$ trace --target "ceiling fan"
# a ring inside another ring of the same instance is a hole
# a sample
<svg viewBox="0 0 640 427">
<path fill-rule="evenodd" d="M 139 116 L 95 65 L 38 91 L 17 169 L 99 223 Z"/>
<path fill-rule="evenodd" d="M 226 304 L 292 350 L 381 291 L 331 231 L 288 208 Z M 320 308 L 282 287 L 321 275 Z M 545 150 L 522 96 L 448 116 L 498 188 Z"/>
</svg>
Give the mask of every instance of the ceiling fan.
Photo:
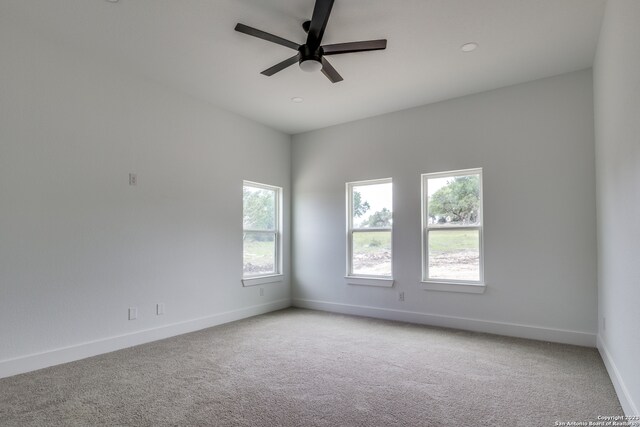
<svg viewBox="0 0 640 427">
<path fill-rule="evenodd" d="M 300 67 L 303 71 L 312 72 L 321 70 L 326 77 L 333 83 L 341 82 L 343 78 L 327 60 L 324 56 L 385 49 L 387 43 L 386 39 L 342 43 L 327 45 L 321 45 L 322 40 L 334 2 L 334 0 L 316 0 L 311 20 L 302 24 L 304 31 L 308 34 L 306 43 L 301 45 L 266 32 L 238 23 L 235 28 L 236 31 L 284 46 L 299 51 L 295 55 L 261 72 L 262 75 L 270 76 L 298 62 Z"/>
</svg>

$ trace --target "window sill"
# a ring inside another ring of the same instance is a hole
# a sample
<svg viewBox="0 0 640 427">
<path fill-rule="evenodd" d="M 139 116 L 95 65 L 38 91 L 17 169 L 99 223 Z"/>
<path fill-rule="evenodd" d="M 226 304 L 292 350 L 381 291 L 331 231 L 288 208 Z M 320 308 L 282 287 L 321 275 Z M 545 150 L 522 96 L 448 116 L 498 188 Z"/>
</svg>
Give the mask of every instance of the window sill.
<svg viewBox="0 0 640 427">
<path fill-rule="evenodd" d="M 426 290 L 452 292 L 482 294 L 486 291 L 486 284 L 458 283 L 447 282 L 427 281 L 422 281 L 420 284 L 422 289 Z"/>
<path fill-rule="evenodd" d="M 244 287 L 254 286 L 259 285 L 270 283 L 282 282 L 284 280 L 284 276 L 281 273 L 276 275 L 263 276 L 255 277 L 245 278 L 241 280 Z"/>
<path fill-rule="evenodd" d="M 366 277 L 349 276 L 345 276 L 346 282 L 347 284 L 354 285 L 372 286 L 381 287 L 392 287 L 394 283 L 393 279 Z"/>
</svg>

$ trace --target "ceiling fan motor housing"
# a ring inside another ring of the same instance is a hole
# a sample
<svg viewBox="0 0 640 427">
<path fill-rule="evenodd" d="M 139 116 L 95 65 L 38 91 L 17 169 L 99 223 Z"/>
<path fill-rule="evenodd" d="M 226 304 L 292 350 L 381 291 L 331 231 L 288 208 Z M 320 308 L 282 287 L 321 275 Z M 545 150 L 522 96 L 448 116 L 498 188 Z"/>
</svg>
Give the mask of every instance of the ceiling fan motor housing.
<svg viewBox="0 0 640 427">
<path fill-rule="evenodd" d="M 304 71 L 311 72 L 319 71 L 322 67 L 322 58 L 323 52 L 320 46 L 313 48 L 306 44 L 300 46 L 298 50 L 299 52 L 299 64 L 300 68 Z M 302 26 L 305 32 L 308 33 L 310 28 L 311 22 L 310 20 L 303 22 Z"/>
<path fill-rule="evenodd" d="M 314 61 L 320 63 L 322 62 L 322 48 L 320 47 L 314 50 L 310 49 L 308 45 L 304 44 L 299 47 L 300 58 L 299 61 L 300 64 L 307 61 Z"/>
</svg>

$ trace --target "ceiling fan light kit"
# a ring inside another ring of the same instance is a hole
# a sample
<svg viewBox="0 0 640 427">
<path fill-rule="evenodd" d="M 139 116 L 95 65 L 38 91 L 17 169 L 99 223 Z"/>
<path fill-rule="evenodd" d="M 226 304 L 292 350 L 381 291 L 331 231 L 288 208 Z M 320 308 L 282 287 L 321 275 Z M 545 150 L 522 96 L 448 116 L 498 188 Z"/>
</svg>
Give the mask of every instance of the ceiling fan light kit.
<svg viewBox="0 0 640 427">
<path fill-rule="evenodd" d="M 266 32 L 238 23 L 235 28 L 236 31 L 299 51 L 297 54 L 261 72 L 262 75 L 270 76 L 292 65 L 297 62 L 302 70 L 306 72 L 322 71 L 325 76 L 333 83 L 344 80 L 324 56 L 386 49 L 387 40 L 383 39 L 342 43 L 330 45 L 321 45 L 322 40 L 334 2 L 334 0 L 316 0 L 311 21 L 304 21 L 302 26 L 307 35 L 306 43 L 301 45 Z"/>
<path fill-rule="evenodd" d="M 315 59 L 307 59 L 299 61 L 299 65 L 300 69 L 306 72 L 313 72 L 320 71 L 322 68 L 322 63 L 319 61 Z"/>
</svg>

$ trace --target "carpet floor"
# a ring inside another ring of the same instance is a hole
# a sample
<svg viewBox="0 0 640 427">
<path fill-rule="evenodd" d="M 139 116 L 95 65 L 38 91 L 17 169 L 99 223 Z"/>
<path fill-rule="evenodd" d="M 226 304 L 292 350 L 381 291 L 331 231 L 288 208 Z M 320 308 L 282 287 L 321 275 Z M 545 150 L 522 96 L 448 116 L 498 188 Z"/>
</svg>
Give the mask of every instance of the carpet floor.
<svg viewBox="0 0 640 427">
<path fill-rule="evenodd" d="M 594 349 L 298 309 L 287 309 L 180 336 L 0 380 L 0 426 L 428 426 L 555 426 L 557 421 L 597 421 L 598 416 L 624 415 L 602 361 Z"/>
</svg>

